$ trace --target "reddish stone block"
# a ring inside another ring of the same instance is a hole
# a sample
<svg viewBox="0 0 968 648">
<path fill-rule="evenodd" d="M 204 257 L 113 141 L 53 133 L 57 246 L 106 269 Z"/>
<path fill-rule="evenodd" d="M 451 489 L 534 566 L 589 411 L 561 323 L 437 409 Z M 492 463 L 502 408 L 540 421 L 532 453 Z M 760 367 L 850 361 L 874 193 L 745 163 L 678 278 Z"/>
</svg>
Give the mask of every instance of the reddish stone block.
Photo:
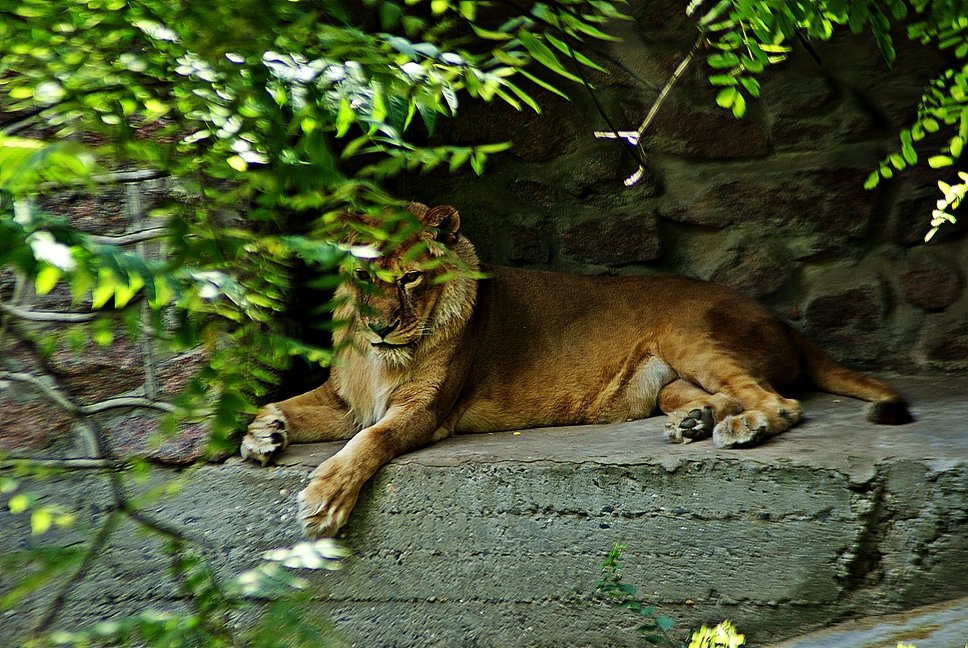
<svg viewBox="0 0 968 648">
<path fill-rule="evenodd" d="M 660 256 L 660 246 L 656 217 L 652 214 L 635 213 L 633 214 L 610 214 L 587 220 L 567 228 L 561 236 L 563 254 L 574 260 L 584 263 L 616 266 L 626 264 L 652 261 Z"/>
<path fill-rule="evenodd" d="M 887 342 L 881 333 L 886 309 L 880 287 L 874 283 L 827 292 L 815 297 L 805 308 L 805 331 L 808 336 L 827 350 L 833 357 L 860 365 L 882 365 L 887 355 Z"/>
<path fill-rule="evenodd" d="M 780 243 L 758 240 L 728 250 L 727 255 L 712 274 L 711 279 L 735 288 L 753 297 L 764 297 L 777 291 L 791 278 L 800 266 L 790 260 L 790 254 Z"/>
<path fill-rule="evenodd" d="M 161 417 L 158 413 L 145 410 L 135 410 L 104 425 L 104 434 L 112 456 L 116 458 L 128 458 L 136 456 L 171 464 L 189 464 L 204 458 L 218 458 L 207 456 L 208 431 L 206 425 L 202 423 L 182 424 L 172 436 L 163 433 L 160 425 Z"/>
<path fill-rule="evenodd" d="M 41 449 L 48 446 L 59 438 L 69 433 L 73 423 L 73 417 L 61 408 L 38 395 L 36 400 L 21 402 L 8 395 L 0 393 L 0 451 Z"/>
<path fill-rule="evenodd" d="M 156 376 L 160 397 L 164 399 L 169 399 L 181 392 L 188 383 L 208 361 L 208 355 L 203 349 L 199 348 L 178 355 L 172 358 L 162 361 L 157 365 Z"/>
<path fill-rule="evenodd" d="M 923 309 L 932 311 L 945 309 L 959 299 L 963 290 L 963 284 L 956 271 L 935 261 L 923 260 L 915 263 L 898 277 L 904 299 L 908 303 Z"/>
<path fill-rule="evenodd" d="M 721 160 L 743 158 L 762 158 L 771 152 L 769 132 L 762 120 L 752 113 L 737 121 L 730 112 L 717 107 L 713 99 L 694 106 L 680 101 L 670 100 L 661 109 L 644 135 L 643 144 L 647 151 L 669 153 L 701 160 Z M 639 119 L 646 115 L 644 111 Z"/>
<path fill-rule="evenodd" d="M 98 188 L 98 192 L 94 195 L 82 190 L 56 193 L 45 197 L 39 201 L 39 207 L 45 211 L 67 218 L 72 226 L 83 232 L 95 234 L 122 234 L 128 225 L 128 219 L 125 190 L 124 186 L 104 186 Z"/>
<path fill-rule="evenodd" d="M 84 403 L 90 403 L 113 397 L 140 388 L 144 382 L 144 369 L 140 346 L 125 338 L 118 336 L 111 345 L 104 347 L 90 345 L 77 352 L 62 348 L 57 350 L 49 360 L 50 367 L 66 384 L 72 397 Z"/>
<path fill-rule="evenodd" d="M 928 316 L 915 347 L 916 361 L 923 367 L 931 369 L 939 369 L 951 371 L 968 369 L 968 321 L 963 314 L 943 313 Z"/>
</svg>

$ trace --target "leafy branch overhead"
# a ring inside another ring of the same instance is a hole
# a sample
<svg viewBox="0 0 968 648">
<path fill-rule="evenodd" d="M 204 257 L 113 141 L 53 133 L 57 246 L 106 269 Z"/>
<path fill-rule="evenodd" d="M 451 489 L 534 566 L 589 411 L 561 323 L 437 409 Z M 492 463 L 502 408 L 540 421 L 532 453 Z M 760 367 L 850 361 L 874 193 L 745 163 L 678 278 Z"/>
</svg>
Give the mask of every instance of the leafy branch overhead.
<svg viewBox="0 0 968 648">
<path fill-rule="evenodd" d="M 839 0 L 818 0 L 807 2 L 756 0 L 691 0 L 685 7 L 686 14 L 694 18 L 699 37 L 696 47 L 684 57 L 636 131 L 598 132 L 596 137 L 622 139 L 645 155 L 640 142 L 672 86 L 695 57 L 700 46 L 706 53 L 707 81 L 718 90 L 715 102 L 738 118 L 745 116 L 750 101 L 760 97 L 761 87 L 758 76 L 769 67 L 786 61 L 794 42 L 825 41 L 844 29 L 856 34 L 869 30 L 887 65 L 892 65 L 896 57 L 893 33 L 904 29 L 909 39 L 951 54 L 953 65 L 925 86 L 914 123 L 900 132 L 900 151 L 887 156 L 865 182 L 868 189 L 920 160 L 916 145 L 930 134 L 941 133 L 947 138 L 941 149 L 928 157 L 928 166 L 939 169 L 957 163 L 968 139 L 968 17 L 963 4 L 955 0 L 886 0 L 882 3 Z M 939 181 L 941 196 L 933 213 L 932 228 L 924 239 L 929 240 L 942 224 L 955 222 L 954 212 L 968 188 L 964 175 L 960 172 L 953 184 Z M 625 182 L 632 185 L 642 177 L 645 168 L 641 167 Z"/>
<path fill-rule="evenodd" d="M 234 635 L 222 619 L 280 573 L 270 570 L 248 576 L 241 593 L 223 592 L 211 576 L 202 549 L 185 547 L 187 538 L 145 516 L 123 487 L 143 474 L 144 461 L 121 461 L 107 449 L 98 418 L 106 411 L 141 409 L 164 416 L 158 429 L 173 434 L 181 424 L 204 422 L 212 449 L 222 453 L 295 356 L 325 366 L 331 351 L 293 337 L 280 316 L 299 286 L 298 267 L 311 269 L 314 289 L 331 291 L 341 273 L 402 236 L 401 205 L 383 190 L 382 183 L 402 170 L 469 169 L 481 174 L 489 157 L 510 147 L 507 141 L 455 146 L 439 134 L 438 121 L 454 116 L 467 100 L 501 101 L 521 110 L 541 110 L 531 95 L 538 87 L 561 93 L 547 78 L 571 79 L 564 56 L 588 39 L 608 38 L 600 26 L 620 14 L 612 2 L 568 0 L 494 14 L 488 3 L 471 1 L 257 2 L 173 3 L 162 0 L 23 0 L 0 9 L 0 388 L 43 398 L 70 420 L 88 456 L 64 461 L 26 455 L 0 456 L 0 491 L 11 514 L 28 516 L 34 534 L 72 525 L 93 530 L 88 543 L 14 558 L 24 578 L 0 602 L 2 612 L 57 579 L 63 585 L 39 619 L 30 620 L 39 643 L 50 639 L 79 645 L 139 641 L 163 645 L 175 635 L 208 645 L 293 645 L 291 637 L 265 632 L 251 642 Z M 185 585 L 181 594 L 204 607 L 187 616 L 153 612 L 78 633 L 48 634 L 72 588 L 84 579 L 123 515 L 169 540 L 173 574 Z M 137 341 L 146 356 L 143 391 L 85 404 L 46 361 L 62 348 L 73 354 L 119 344 L 121 335 Z M 116 497 L 107 514 L 88 519 L 61 504 L 35 502 L 25 483 L 50 470 L 90 470 L 109 481 Z M 151 369 L 151 357 L 180 358 L 190 350 L 199 366 L 178 394 L 162 393 Z M 122 194 L 123 232 L 98 211 L 82 230 L 76 203 Z M 347 210 L 381 217 L 385 227 L 347 234 Z M 293 606 L 270 609 L 266 622 L 306 630 Z M 3 351 L 28 348 L 36 373 L 23 370 Z M 141 205 L 139 184 L 160 182 L 164 196 Z M 334 304 L 319 303 L 312 314 L 326 326 Z M 47 295 L 66 308 L 43 307 Z M 321 645 L 306 634 L 305 645 Z"/>
<path fill-rule="evenodd" d="M 529 69 L 536 63 L 570 79 L 561 58 L 574 40 L 608 37 L 598 26 L 619 13 L 611 2 L 562 2 L 556 12 L 540 3 L 521 13 L 488 19 L 478 2 L 369 2 L 359 9 L 337 3 L 273 2 L 257 9 L 245 2 L 182 6 L 157 0 L 90 2 L 26 0 L 5 11 L 0 26 L 0 106 L 4 119 L 0 150 L 0 266 L 17 270 L 41 295 L 66 282 L 75 303 L 103 314 L 95 340 L 110 344 L 106 320 L 128 318 L 136 335 L 138 314 L 126 305 L 143 299 L 156 314 L 144 323 L 154 336 L 182 348 L 204 342 L 212 354 L 206 379 L 186 394 L 184 411 L 197 411 L 215 392 L 215 427 L 222 437 L 234 428 L 291 354 L 325 362 L 329 355 L 276 334 L 272 314 L 282 310 L 291 289 L 291 269 L 298 260 L 332 277 L 355 251 L 338 243 L 342 209 L 380 212 L 395 204 L 379 184 L 400 171 L 470 167 L 481 174 L 488 157 L 509 147 L 508 141 L 470 146 L 426 143 L 439 118 L 456 115 L 462 96 L 539 110 L 527 86 L 554 87 Z M 97 193 L 102 182 L 120 181 L 116 169 L 133 167 L 169 180 L 173 196 L 146 214 L 144 241 L 161 242 L 166 252 L 149 256 L 118 243 L 83 235 L 43 210 L 46 199 L 66 190 Z M 161 317 L 171 307 L 187 315 L 179 318 Z M 243 347 L 255 352 L 232 358 Z"/>
<path fill-rule="evenodd" d="M 900 132 L 900 151 L 889 155 L 868 178 L 865 187 L 872 188 L 883 178 L 888 178 L 920 160 L 915 145 L 931 133 L 948 132 L 948 140 L 937 153 L 929 156 L 928 163 L 933 169 L 950 166 L 960 158 L 968 133 L 968 20 L 963 4 L 954 0 L 886 0 L 881 3 L 838 0 L 800 3 L 784 2 L 778 3 L 722 0 L 699 19 L 699 27 L 708 34 L 708 42 L 713 51 L 706 59 L 712 71 L 708 82 L 722 88 L 717 95 L 717 103 L 740 117 L 746 112 L 746 96 L 759 97 L 759 84 L 755 77 L 768 66 L 785 60 L 793 39 L 826 41 L 839 29 L 846 28 L 857 34 L 869 29 L 887 65 L 892 65 L 896 57 L 892 31 L 904 29 L 909 40 L 953 54 L 953 65 L 925 87 L 914 124 Z M 954 185 L 939 181 L 942 196 L 933 214 L 932 227 L 924 239 L 929 240 L 942 224 L 956 220 L 952 213 L 968 188 L 964 174 L 960 173 Z M 703 0 L 694 0 L 690 9 L 703 5 Z"/>
</svg>

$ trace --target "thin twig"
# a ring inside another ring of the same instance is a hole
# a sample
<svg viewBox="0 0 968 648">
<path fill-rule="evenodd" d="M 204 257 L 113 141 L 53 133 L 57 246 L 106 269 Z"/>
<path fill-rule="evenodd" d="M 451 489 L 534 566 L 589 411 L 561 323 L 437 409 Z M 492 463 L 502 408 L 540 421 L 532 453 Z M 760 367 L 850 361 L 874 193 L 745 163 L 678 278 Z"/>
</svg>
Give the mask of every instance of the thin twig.
<svg viewBox="0 0 968 648">
<path fill-rule="evenodd" d="M 9 380 L 29 384 L 39 390 L 42 394 L 65 410 L 75 415 L 80 415 L 80 407 L 55 387 L 37 377 L 32 374 L 21 372 L 14 372 L 0 371 L 0 380 Z"/>
<path fill-rule="evenodd" d="M 162 238 L 168 234 L 167 228 L 163 227 L 153 227 L 126 233 L 119 235 L 94 235 L 90 234 L 85 237 L 92 243 L 122 246 L 130 244 L 141 243 Z"/>
<path fill-rule="evenodd" d="M 142 513 L 131 503 L 124 490 L 120 473 L 113 472 L 108 474 L 109 482 L 114 503 L 118 510 L 123 512 L 126 516 L 142 525 L 167 537 L 208 547 L 212 546 L 211 542 L 200 536 L 186 533 L 165 522 L 159 521 Z M 97 458 L 108 458 L 111 454 L 103 430 L 100 425 L 94 418 L 86 417 L 82 428 L 86 429 L 87 436 L 94 448 L 94 453 Z"/>
<path fill-rule="evenodd" d="M 584 70 L 571 43 L 570 35 L 561 27 L 564 23 L 561 14 L 562 8 L 559 2 L 555 2 L 554 7 L 558 25 L 548 22 L 562 34 L 575 70 L 584 88 L 591 99 L 596 110 L 603 119 L 611 132 L 616 132 L 616 129 L 587 78 Z M 623 149 L 636 165 L 643 174 L 645 169 L 644 151 L 639 147 Z"/>
<path fill-rule="evenodd" d="M 176 406 L 163 401 L 155 401 L 141 397 L 117 397 L 108 399 L 88 405 L 79 405 L 72 400 L 56 387 L 31 373 L 0 371 L 0 380 L 9 380 L 29 384 L 36 388 L 45 396 L 70 413 L 76 416 L 89 416 L 113 409 L 132 408 L 152 409 L 170 413 L 177 410 Z"/>
<path fill-rule="evenodd" d="M 696 54 L 706 39 L 705 32 L 701 32 L 696 41 L 688 53 L 679 64 L 660 92 L 660 93 L 651 107 L 649 112 L 637 130 L 640 137 L 643 135 L 648 127 L 654 119 L 659 109 L 674 85 L 682 75 L 691 63 Z"/>
<path fill-rule="evenodd" d="M 142 397 L 115 397 L 89 405 L 81 406 L 80 411 L 81 415 L 91 415 L 100 413 L 111 409 L 132 408 L 152 409 L 168 413 L 177 411 L 176 406 L 164 401 L 158 401 Z"/>
<path fill-rule="evenodd" d="M 52 458 L 28 459 L 9 458 L 5 460 L 0 460 L 0 470 L 14 468 L 53 468 L 61 470 L 118 470 L 126 467 L 126 463 L 109 459 L 93 458 L 68 458 L 64 459 Z"/>
<path fill-rule="evenodd" d="M 25 288 L 26 281 L 21 273 L 15 271 L 14 280 L 15 282 L 13 294 L 11 297 L 10 303 L 6 305 L 0 302 L 0 306 L 4 306 L 16 308 L 20 302 Z M 0 316 L 0 351 L 3 351 L 8 330 L 10 327 L 10 316 Z"/>
<path fill-rule="evenodd" d="M 24 309 L 9 305 L 0 303 L 0 310 L 12 317 L 27 321 L 51 323 L 78 323 L 91 321 L 97 317 L 97 313 L 79 313 L 52 311 L 37 311 Z"/>
<path fill-rule="evenodd" d="M 612 131 L 598 131 L 594 133 L 595 137 L 602 139 L 621 139 L 640 152 L 639 165 L 635 172 L 624 180 L 625 186 L 634 186 L 645 174 L 645 165 L 642 160 L 647 157 L 642 141 L 643 135 L 651 124 L 672 88 L 688 67 L 694 58 L 696 53 L 705 41 L 706 37 L 704 30 L 700 34 L 693 46 L 674 71 L 663 87 L 637 131 L 618 131 L 611 127 Z"/>
</svg>

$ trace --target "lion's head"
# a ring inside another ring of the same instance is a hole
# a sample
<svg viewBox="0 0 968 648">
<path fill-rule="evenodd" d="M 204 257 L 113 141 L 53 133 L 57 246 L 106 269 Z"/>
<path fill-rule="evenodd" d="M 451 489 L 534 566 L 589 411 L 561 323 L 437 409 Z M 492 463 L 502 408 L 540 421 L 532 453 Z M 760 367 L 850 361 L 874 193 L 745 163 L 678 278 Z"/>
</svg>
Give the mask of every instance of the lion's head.
<svg viewBox="0 0 968 648">
<path fill-rule="evenodd" d="M 459 233 L 460 219 L 457 209 L 444 205 L 429 208 L 419 203 L 410 203 L 406 209 L 413 216 L 403 223 L 404 237 L 381 251 L 380 255 L 368 263 L 359 262 L 347 272 L 342 285 L 352 307 L 349 317 L 352 341 L 356 346 L 371 349 L 380 357 L 391 364 L 401 366 L 409 362 L 428 339 L 441 337 L 457 330 L 470 316 L 477 291 L 473 274 L 478 270 L 478 261 L 472 245 Z"/>
</svg>

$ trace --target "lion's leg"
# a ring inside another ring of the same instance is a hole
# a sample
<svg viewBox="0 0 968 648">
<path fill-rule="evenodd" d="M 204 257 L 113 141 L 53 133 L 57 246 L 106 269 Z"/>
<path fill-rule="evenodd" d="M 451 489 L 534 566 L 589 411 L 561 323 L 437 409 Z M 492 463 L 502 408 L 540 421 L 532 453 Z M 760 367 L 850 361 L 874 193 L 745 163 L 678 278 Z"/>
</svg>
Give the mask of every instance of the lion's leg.
<svg viewBox="0 0 968 648">
<path fill-rule="evenodd" d="M 671 441 L 682 443 L 708 438 L 712 436 L 715 425 L 727 416 L 741 412 L 743 408 L 739 403 L 723 393 L 712 394 L 682 379 L 679 379 L 667 385 L 660 391 L 658 403 L 662 412 L 667 414 L 666 429 L 666 437 Z"/>
<path fill-rule="evenodd" d="M 802 408 L 796 400 L 784 398 L 773 390 L 769 385 L 758 381 L 743 372 L 732 373 L 722 380 L 721 391 L 739 402 L 745 410 L 740 413 L 727 416 L 714 427 L 713 440 L 717 447 L 726 448 L 753 445 L 788 429 L 802 418 Z"/>
<path fill-rule="evenodd" d="M 361 488 L 385 463 L 402 454 L 448 435 L 449 431 L 438 428 L 436 416 L 424 406 L 409 407 L 392 406 L 385 417 L 373 425 L 360 431 L 337 453 L 317 467 L 310 476 L 310 483 L 298 494 L 299 514 L 305 534 L 310 537 L 326 537 L 334 535 L 345 523 L 357 500 Z"/>
<path fill-rule="evenodd" d="M 248 429 L 241 446 L 242 456 L 265 465 L 272 457 L 293 442 L 310 442 L 347 439 L 358 430 L 355 421 L 346 405 L 335 392 L 330 381 L 318 388 L 281 402 L 269 404 L 260 409 Z"/>
</svg>

